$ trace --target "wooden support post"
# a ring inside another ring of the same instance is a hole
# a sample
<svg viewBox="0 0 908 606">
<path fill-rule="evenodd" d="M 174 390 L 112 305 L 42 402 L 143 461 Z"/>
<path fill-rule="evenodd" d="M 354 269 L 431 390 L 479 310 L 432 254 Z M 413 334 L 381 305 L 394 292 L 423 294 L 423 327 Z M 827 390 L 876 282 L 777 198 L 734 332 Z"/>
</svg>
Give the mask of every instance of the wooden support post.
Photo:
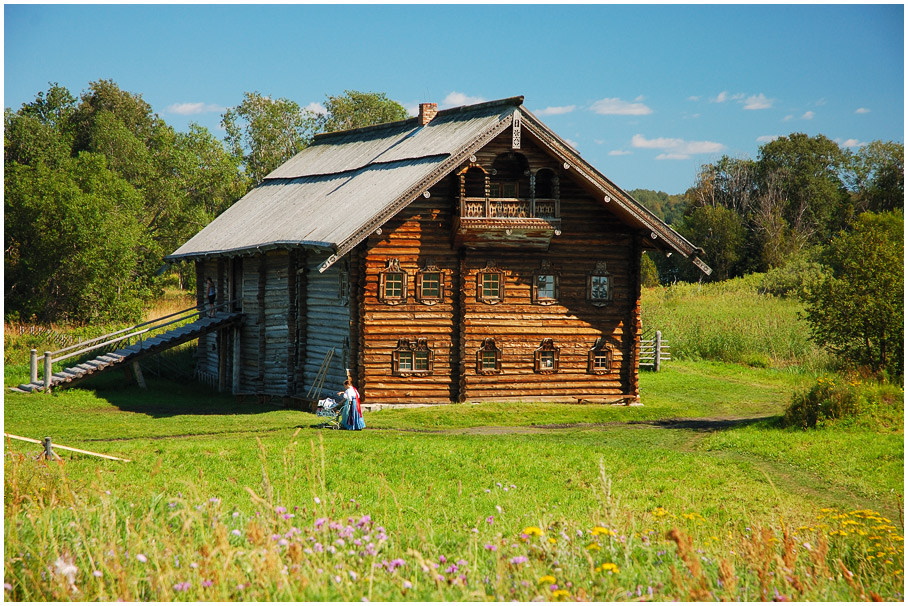
<svg viewBox="0 0 908 606">
<path fill-rule="evenodd" d="M 45 350 L 44 357 L 44 385 L 46 393 L 50 393 L 51 389 L 52 377 L 52 359 L 51 352 Z"/>
<path fill-rule="evenodd" d="M 37 349 L 31 349 L 30 354 L 30 383 L 34 384 L 38 383 L 38 374 Z"/>
<path fill-rule="evenodd" d="M 138 361 L 134 360 L 132 363 L 132 367 L 134 375 L 138 385 L 142 389 L 148 389 Z"/>
<path fill-rule="evenodd" d="M 654 372 L 658 372 L 660 369 L 661 343 L 662 339 L 661 331 L 655 331 L 654 350 Z"/>
<path fill-rule="evenodd" d="M 233 331 L 233 348 L 232 371 L 232 393 L 237 395 L 240 391 L 241 379 L 241 330 L 239 326 L 234 326 Z"/>
<path fill-rule="evenodd" d="M 44 457 L 48 460 L 52 460 L 59 459 L 59 456 L 54 453 L 52 449 L 52 444 L 51 437 L 45 437 L 43 441 L 44 451 Z"/>
<path fill-rule="evenodd" d="M 218 391 L 222 393 L 227 391 L 228 345 L 228 331 L 225 329 L 220 329 L 217 334 L 218 364 Z"/>
</svg>

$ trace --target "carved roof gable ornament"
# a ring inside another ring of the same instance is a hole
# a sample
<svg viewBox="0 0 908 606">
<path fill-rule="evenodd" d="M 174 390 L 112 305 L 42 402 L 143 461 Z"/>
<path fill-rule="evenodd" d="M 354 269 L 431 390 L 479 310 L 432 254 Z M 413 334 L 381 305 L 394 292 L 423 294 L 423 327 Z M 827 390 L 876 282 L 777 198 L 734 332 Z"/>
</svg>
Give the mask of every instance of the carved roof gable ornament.
<svg viewBox="0 0 908 606">
<path fill-rule="evenodd" d="M 512 125 L 512 149 L 517 150 L 521 149 L 521 115 L 519 110 L 515 110 L 513 114 Z"/>
</svg>

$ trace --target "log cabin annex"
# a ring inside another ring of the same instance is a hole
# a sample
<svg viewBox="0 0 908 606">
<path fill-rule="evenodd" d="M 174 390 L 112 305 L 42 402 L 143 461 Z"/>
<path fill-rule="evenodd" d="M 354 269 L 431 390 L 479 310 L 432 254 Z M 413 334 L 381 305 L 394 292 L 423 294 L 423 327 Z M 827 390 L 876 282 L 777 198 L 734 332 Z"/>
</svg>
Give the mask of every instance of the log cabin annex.
<svg viewBox="0 0 908 606">
<path fill-rule="evenodd" d="M 243 325 L 199 338 L 198 372 L 227 391 L 290 397 L 309 395 L 330 349 L 334 350 L 319 397 L 337 391 L 349 371 L 366 402 L 388 404 L 504 400 L 639 400 L 637 361 L 640 341 L 640 260 L 644 249 L 681 254 L 708 272 L 698 250 L 582 159 L 580 155 L 523 107 L 521 96 L 437 112 L 435 104 L 422 104 L 418 117 L 399 122 L 317 136 L 312 145 L 272 172 L 256 187 L 166 259 L 170 262 L 195 262 L 200 304 L 208 276 L 216 281 L 218 302 L 245 314 Z"/>
</svg>

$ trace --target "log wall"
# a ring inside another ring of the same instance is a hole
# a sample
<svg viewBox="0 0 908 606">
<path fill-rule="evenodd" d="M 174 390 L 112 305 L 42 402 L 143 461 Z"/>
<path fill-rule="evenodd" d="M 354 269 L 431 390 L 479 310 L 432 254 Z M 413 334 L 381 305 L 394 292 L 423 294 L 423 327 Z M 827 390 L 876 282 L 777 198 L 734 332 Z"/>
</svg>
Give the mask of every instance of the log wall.
<svg viewBox="0 0 908 606">
<path fill-rule="evenodd" d="M 462 401 L 496 399 L 558 400 L 637 394 L 635 362 L 639 336 L 639 237 L 608 212 L 606 206 L 574 183 L 557 162 L 524 138 L 523 153 L 533 170 L 543 167 L 554 168 L 560 177 L 562 234 L 554 237 L 547 252 L 512 247 L 456 251 L 451 247 L 453 219 L 459 211 L 458 183 L 453 176 L 433 187 L 428 199 L 420 197 L 367 239 L 361 265 L 362 308 L 359 318 L 360 344 L 360 382 L 365 400 L 385 403 Z M 425 338 L 434 353 L 434 369 L 430 375 L 402 377 L 392 374 L 392 355 L 401 338 Z M 445 298 L 431 307 L 415 301 L 417 272 L 430 257 L 445 275 Z M 379 300 L 380 273 L 393 257 L 408 274 L 407 301 L 394 306 Z M 545 259 L 559 275 L 560 294 L 556 303 L 547 306 L 532 303 L 532 279 Z M 496 305 L 477 301 L 477 274 L 492 260 L 504 273 L 504 300 Z M 587 300 L 587 279 L 597 262 L 605 262 L 611 277 L 613 300 L 601 308 Z M 477 351 L 490 336 L 501 351 L 501 373 L 486 376 L 477 371 Z M 589 352 L 601 336 L 614 348 L 611 372 L 602 375 L 588 372 Z M 559 351 L 559 369 L 550 375 L 534 372 L 534 353 L 548 337 Z M 511 135 L 509 130 L 476 154 L 477 162 L 489 168 L 498 154 L 510 151 Z"/>
<path fill-rule="evenodd" d="M 351 354 L 350 327 L 351 310 L 349 288 L 345 294 L 341 292 L 341 272 L 349 272 L 349 259 L 342 259 L 320 274 L 317 267 L 327 259 L 328 253 L 310 253 L 306 260 L 306 297 L 305 362 L 303 374 L 306 391 L 314 384 L 320 367 L 331 348 L 335 349 L 319 398 L 330 396 L 336 397 L 336 392 L 342 390 Z"/>
</svg>

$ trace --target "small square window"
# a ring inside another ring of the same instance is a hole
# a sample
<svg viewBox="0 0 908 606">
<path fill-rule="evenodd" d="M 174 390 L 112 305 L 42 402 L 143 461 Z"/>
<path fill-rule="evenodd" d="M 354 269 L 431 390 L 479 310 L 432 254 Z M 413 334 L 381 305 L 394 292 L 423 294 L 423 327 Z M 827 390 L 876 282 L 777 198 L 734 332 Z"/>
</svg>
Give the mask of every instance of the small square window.
<svg viewBox="0 0 908 606">
<path fill-rule="evenodd" d="M 402 296 L 403 288 L 403 275 L 396 273 L 390 273 L 385 275 L 385 298 L 399 298 Z"/>
<path fill-rule="evenodd" d="M 609 300 L 609 276 L 591 276 L 591 298 L 594 300 Z"/>
<path fill-rule="evenodd" d="M 497 369 L 497 353 L 493 351 L 483 351 L 481 357 L 481 366 L 483 370 L 489 370 L 493 371 Z"/>
<path fill-rule="evenodd" d="M 544 351 L 540 353 L 540 369 L 545 370 L 549 370 L 554 369 L 555 365 L 555 352 L 551 351 Z"/>
<path fill-rule="evenodd" d="M 548 274 L 542 274 L 537 276 L 536 285 L 537 283 L 537 298 L 542 299 L 548 299 L 555 298 L 555 276 Z"/>
<path fill-rule="evenodd" d="M 414 352 L 399 352 L 398 356 L 398 367 L 400 371 L 412 371 L 414 368 Z"/>
<path fill-rule="evenodd" d="M 485 273 L 481 275 L 482 298 L 500 298 L 500 275 L 496 273 Z"/>
<path fill-rule="evenodd" d="M 489 375 L 501 373 L 501 350 L 496 346 L 493 338 L 486 338 L 483 342 L 482 346 L 477 352 L 477 374 L 484 375 Z"/>
<path fill-rule="evenodd" d="M 593 367 L 597 370 L 608 370 L 610 366 L 610 357 L 607 353 L 599 352 L 594 353 L 594 363 Z"/>
<path fill-rule="evenodd" d="M 534 353 L 534 372 L 545 374 L 550 374 L 558 372 L 559 358 L 559 350 L 555 345 L 553 339 L 547 338 L 542 341 L 540 346 Z"/>
<path fill-rule="evenodd" d="M 611 374 L 614 354 L 614 348 L 603 338 L 599 338 L 590 350 L 589 355 L 588 372 L 599 375 Z"/>
<path fill-rule="evenodd" d="M 429 371 L 429 352 L 425 351 L 417 351 L 413 353 L 413 365 L 412 369 L 416 371 Z"/>
</svg>

